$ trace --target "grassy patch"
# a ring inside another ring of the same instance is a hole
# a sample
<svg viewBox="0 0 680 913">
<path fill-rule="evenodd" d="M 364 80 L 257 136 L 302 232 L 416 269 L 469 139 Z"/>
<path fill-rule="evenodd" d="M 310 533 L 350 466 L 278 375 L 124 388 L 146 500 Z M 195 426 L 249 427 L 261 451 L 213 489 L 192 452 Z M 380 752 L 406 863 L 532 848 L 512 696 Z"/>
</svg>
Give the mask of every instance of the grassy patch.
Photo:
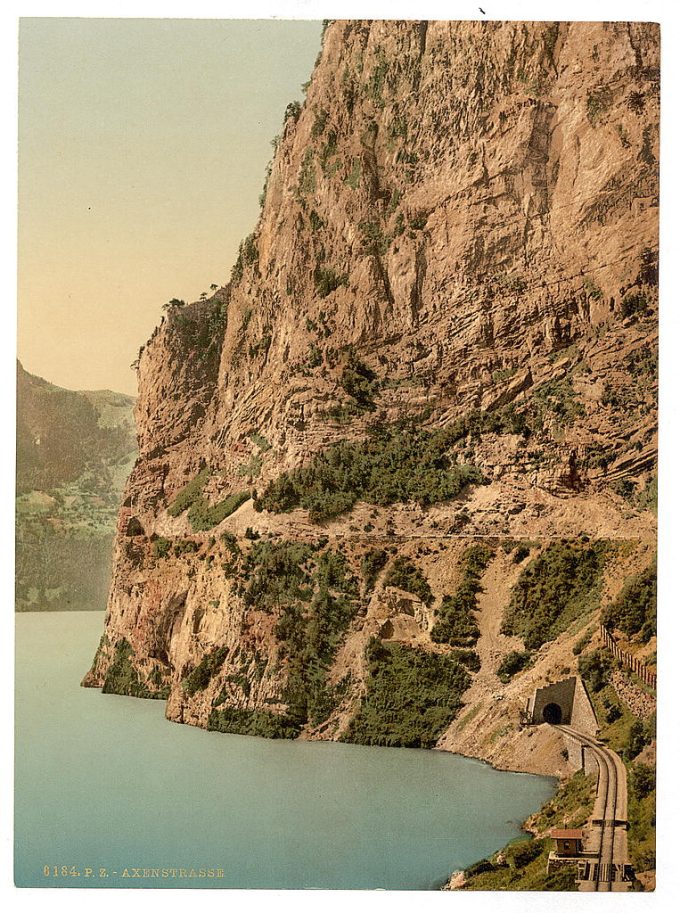
<svg viewBox="0 0 680 913">
<path fill-rule="evenodd" d="M 470 722 L 475 718 L 482 706 L 482 703 L 477 703 L 461 718 L 458 724 L 458 729 L 461 730 Z"/>
<path fill-rule="evenodd" d="M 243 575 L 248 581 L 244 594 L 245 605 L 278 614 L 275 631 L 279 644 L 279 656 L 287 663 L 288 675 L 283 698 L 288 702 L 288 715 L 300 727 L 308 722 L 316 724 L 327 718 L 341 695 L 342 690 L 328 684 L 328 672 L 343 636 L 359 608 L 358 585 L 342 553 L 329 550 L 320 552 L 309 545 L 290 542 L 273 543 L 267 541 L 255 543 L 243 567 Z"/>
<path fill-rule="evenodd" d="M 410 648 L 397 643 L 383 643 L 374 637 L 367 647 L 368 674 L 366 695 L 342 740 L 363 744 L 414 747 L 432 747 L 460 708 L 460 696 L 469 685 L 469 675 L 459 663 L 447 656 Z"/>
<path fill-rule="evenodd" d="M 579 656 L 590 642 L 592 638 L 595 629 L 591 626 L 574 645 L 572 649 L 573 656 Z"/>
<path fill-rule="evenodd" d="M 250 492 L 244 490 L 230 495 L 226 498 L 212 506 L 201 496 L 197 497 L 193 502 L 188 513 L 188 518 L 194 532 L 205 531 L 213 528 L 233 513 L 250 498 Z"/>
<path fill-rule="evenodd" d="M 361 565 L 361 572 L 365 581 L 365 588 L 366 592 L 370 592 L 374 587 L 380 572 L 387 562 L 388 558 L 387 552 L 382 549 L 374 549 L 369 552 L 363 557 Z"/>
<path fill-rule="evenodd" d="M 264 453 L 270 450 L 272 446 L 271 444 L 265 436 L 259 432 L 255 431 L 249 435 L 251 441 L 256 444 L 260 450 Z"/>
<path fill-rule="evenodd" d="M 642 641 L 646 643 L 656 632 L 657 573 L 655 561 L 640 574 L 628 579 L 617 597 L 602 613 L 602 622 L 606 627 L 619 629 L 628 635 L 640 634 Z"/>
<path fill-rule="evenodd" d="M 169 692 L 169 688 L 162 688 L 158 690 L 149 689 L 132 662 L 134 651 L 129 642 L 124 637 L 115 644 L 113 660 L 107 672 L 102 689 L 102 693 L 110 693 L 127 695 L 140 698 L 159 699 L 167 699 Z"/>
<path fill-rule="evenodd" d="M 497 369 L 492 372 L 492 379 L 494 384 L 498 384 L 503 383 L 511 379 L 516 373 L 517 369 L 514 365 L 509 367 Z"/>
<path fill-rule="evenodd" d="M 297 192 L 299 197 L 303 197 L 310 194 L 314 194 L 316 190 L 316 177 L 314 161 L 314 151 L 310 146 L 306 151 L 300 170 L 299 175 Z"/>
<path fill-rule="evenodd" d="M 214 675 L 219 671 L 225 660 L 229 652 L 227 647 L 222 647 L 214 650 L 204 656 L 194 670 L 182 680 L 182 686 L 188 695 L 192 696 L 198 692 L 204 690 L 209 684 Z"/>
<path fill-rule="evenodd" d="M 576 396 L 572 383 L 568 377 L 560 380 L 551 380 L 539 386 L 532 394 L 536 428 L 543 427 L 545 420 L 550 419 L 556 422 L 561 428 L 572 425 L 577 417 L 586 414 L 583 405 Z"/>
<path fill-rule="evenodd" d="M 647 315 L 650 310 L 648 299 L 643 292 L 630 292 L 624 298 L 621 305 L 621 311 L 624 318 L 632 317 L 636 318 Z"/>
<path fill-rule="evenodd" d="M 259 477 L 262 467 L 262 457 L 260 453 L 253 453 L 249 458 L 248 462 L 239 467 L 237 473 L 239 477 L 247 478 L 248 480 L 253 481 Z"/>
<path fill-rule="evenodd" d="M 584 283 L 583 287 L 585 292 L 588 297 L 598 301 L 603 298 L 603 293 L 601 289 L 589 275 L 584 278 Z"/>
<path fill-rule="evenodd" d="M 313 547 L 304 543 L 259 541 L 255 543 L 243 566 L 242 575 L 247 582 L 244 593 L 244 603 L 247 608 L 253 607 L 261 611 L 270 612 L 288 603 L 309 602 L 312 594 L 312 579 L 310 561 L 313 554 Z"/>
<path fill-rule="evenodd" d="M 195 478 L 182 488 L 168 506 L 167 511 L 171 516 L 176 517 L 189 508 L 201 496 L 202 492 L 210 477 L 211 473 L 210 469 L 204 468 Z"/>
<path fill-rule="evenodd" d="M 331 407 L 321 413 L 322 417 L 340 424 L 347 424 L 352 421 L 355 417 L 365 414 L 365 410 L 361 408 L 357 402 L 349 401 Z"/>
<path fill-rule="evenodd" d="M 602 85 L 588 92 L 586 104 L 587 117 L 592 127 L 594 127 L 601 121 L 604 115 L 611 105 L 613 99 L 611 89 L 607 86 Z"/>
<path fill-rule="evenodd" d="M 383 108 L 385 104 L 382 93 L 385 86 L 385 82 L 388 69 L 388 64 L 381 49 L 378 53 L 377 63 L 374 67 L 366 87 L 366 94 L 376 107 Z"/>
<path fill-rule="evenodd" d="M 481 661 L 479 655 L 475 649 L 457 649 L 455 652 L 450 654 L 453 657 L 470 671 L 474 673 L 479 671 L 481 667 Z"/>
<path fill-rule="evenodd" d="M 213 708 L 210 713 L 208 723 L 209 730 L 235 734 L 258 736 L 268 738 L 296 738 L 299 733 L 299 727 L 287 716 L 267 711 L 230 708 L 219 709 Z"/>
<path fill-rule="evenodd" d="M 514 675 L 521 671 L 529 665 L 531 661 L 531 653 L 527 651 L 522 652 L 518 651 L 512 651 L 505 656 L 497 668 L 496 673 L 501 682 L 507 684 Z"/>
<path fill-rule="evenodd" d="M 314 272 L 314 279 L 316 291 L 320 298 L 325 298 L 339 287 L 348 285 L 348 273 L 338 273 L 331 268 L 317 266 Z"/>
<path fill-rule="evenodd" d="M 463 890 L 470 891 L 497 891 L 502 890 L 525 891 L 576 891 L 576 865 L 553 872 L 546 875 L 547 860 L 552 847 L 553 841 L 548 838 L 541 838 L 510 845 L 501 852 L 507 862 L 499 864 L 486 860 L 471 867 L 466 872 L 468 879 Z"/>
<path fill-rule="evenodd" d="M 423 507 L 458 497 L 468 484 L 482 484 L 483 476 L 476 467 L 455 464 L 448 452 L 460 435 L 458 427 L 429 432 L 413 427 L 391 426 L 376 429 L 369 439 L 355 443 L 340 443 L 315 456 L 310 465 L 284 474 L 269 484 L 257 506 L 275 512 L 284 512 L 300 506 L 307 509 L 313 522 L 322 522 L 347 512 L 360 500 L 384 506 L 399 502 L 416 501 Z"/>
<path fill-rule="evenodd" d="M 648 479 L 638 497 L 638 505 L 641 509 L 650 510 L 656 514 L 658 506 L 658 476 L 655 474 Z"/>
<path fill-rule="evenodd" d="M 375 405 L 372 399 L 379 389 L 380 385 L 374 372 L 352 353 L 343 369 L 340 380 L 340 384 L 343 390 L 355 400 L 361 410 L 375 410 Z"/>
<path fill-rule="evenodd" d="M 502 634 L 521 636 L 527 649 L 534 650 L 563 632 L 575 619 L 599 605 L 602 573 L 607 547 L 605 542 L 586 543 L 582 542 L 560 541 L 550 545 L 524 569 L 513 590 L 510 603 L 505 612 L 502 628 Z"/>
<path fill-rule="evenodd" d="M 554 827 L 579 827 L 586 824 L 591 814 L 595 795 L 595 778 L 593 774 L 586 775 L 584 771 L 578 771 L 570 778 L 560 785 L 559 789 L 555 796 L 541 807 L 539 812 L 532 821 L 532 826 L 540 833 Z"/>
<path fill-rule="evenodd" d="M 656 868 L 656 835 L 655 831 L 656 815 L 656 780 L 654 767 L 636 762 L 629 767 L 629 841 L 631 852 L 631 861 L 635 870 L 639 872 Z"/>
<path fill-rule="evenodd" d="M 307 365 L 311 368 L 320 367 L 323 363 L 324 360 L 322 351 L 316 343 L 312 342 L 308 346 Z"/>
<path fill-rule="evenodd" d="M 463 647 L 472 646 L 481 635 L 473 613 L 477 608 L 477 595 L 481 590 L 481 577 L 494 554 L 492 549 L 485 545 L 480 544 L 469 547 L 463 555 L 461 560 L 462 578 L 454 594 L 444 596 L 441 605 L 436 611 L 437 620 L 431 632 L 432 641 Z"/>
<path fill-rule="evenodd" d="M 172 544 L 172 540 L 165 537 L 159 537 L 152 542 L 152 553 L 155 557 L 163 559 L 169 556 Z"/>
<path fill-rule="evenodd" d="M 178 539 L 173 541 L 172 552 L 175 557 L 182 557 L 182 556 L 195 554 L 200 550 L 201 546 L 199 542 L 189 539 Z"/>
<path fill-rule="evenodd" d="M 411 559 L 399 556 L 392 563 L 384 579 L 384 585 L 398 588 L 416 595 L 425 605 L 431 605 L 434 599 L 429 583 L 422 571 Z"/>
<path fill-rule="evenodd" d="M 361 166 L 361 162 L 359 158 L 354 158 L 350 169 L 344 182 L 354 190 L 357 190 L 360 184 L 362 171 Z"/>
</svg>

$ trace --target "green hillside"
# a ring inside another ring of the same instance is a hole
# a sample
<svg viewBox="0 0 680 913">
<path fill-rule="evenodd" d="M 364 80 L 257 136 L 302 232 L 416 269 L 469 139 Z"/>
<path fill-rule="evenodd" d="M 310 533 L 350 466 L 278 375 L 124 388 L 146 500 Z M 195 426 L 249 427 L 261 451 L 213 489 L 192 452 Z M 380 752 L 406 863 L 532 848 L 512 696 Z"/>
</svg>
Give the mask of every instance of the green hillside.
<svg viewBox="0 0 680 913">
<path fill-rule="evenodd" d="M 65 390 L 26 372 L 18 362 L 17 373 L 16 611 L 79 610 L 104 609 L 110 575 L 112 541 L 122 490 L 137 453 L 133 414 L 134 398 L 110 391 L 80 392 Z"/>
</svg>

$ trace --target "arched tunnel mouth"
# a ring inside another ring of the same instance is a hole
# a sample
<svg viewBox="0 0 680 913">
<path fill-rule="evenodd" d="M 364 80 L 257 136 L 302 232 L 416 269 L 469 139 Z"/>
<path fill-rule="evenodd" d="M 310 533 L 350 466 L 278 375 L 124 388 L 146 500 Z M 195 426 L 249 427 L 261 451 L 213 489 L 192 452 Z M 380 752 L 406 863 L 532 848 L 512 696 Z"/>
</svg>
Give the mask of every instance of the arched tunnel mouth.
<svg viewBox="0 0 680 913">
<path fill-rule="evenodd" d="M 562 719 L 562 709 L 557 703 L 548 703 L 543 710 L 543 720 L 550 724 L 556 725 L 561 723 Z"/>
</svg>

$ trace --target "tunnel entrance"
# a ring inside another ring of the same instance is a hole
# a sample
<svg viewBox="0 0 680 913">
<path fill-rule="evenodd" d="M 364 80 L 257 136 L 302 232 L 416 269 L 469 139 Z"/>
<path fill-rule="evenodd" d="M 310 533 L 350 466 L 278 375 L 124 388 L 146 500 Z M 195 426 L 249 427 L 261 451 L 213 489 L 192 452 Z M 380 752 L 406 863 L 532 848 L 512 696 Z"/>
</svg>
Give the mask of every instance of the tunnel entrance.
<svg viewBox="0 0 680 913">
<path fill-rule="evenodd" d="M 537 688 L 528 700 L 522 718 L 525 723 L 531 725 L 540 725 L 546 722 L 555 725 L 563 724 L 573 726 L 583 732 L 595 734 L 598 728 L 596 718 L 589 697 L 581 679 L 577 675 Z"/>
<path fill-rule="evenodd" d="M 548 703 L 543 710 L 543 720 L 550 724 L 557 725 L 562 722 L 562 709 L 557 703 Z"/>
</svg>

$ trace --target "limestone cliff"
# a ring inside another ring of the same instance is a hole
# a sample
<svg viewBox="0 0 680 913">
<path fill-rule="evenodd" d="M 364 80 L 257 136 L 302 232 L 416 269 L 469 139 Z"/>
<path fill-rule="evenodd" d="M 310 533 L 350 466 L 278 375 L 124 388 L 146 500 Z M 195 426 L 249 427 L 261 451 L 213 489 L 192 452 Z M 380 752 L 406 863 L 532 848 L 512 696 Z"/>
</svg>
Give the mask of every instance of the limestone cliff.
<svg viewBox="0 0 680 913">
<path fill-rule="evenodd" d="M 358 710 L 386 665 L 396 675 L 421 653 L 443 657 L 460 667 L 459 695 L 421 741 L 395 736 L 391 743 L 440 744 L 529 769 L 554 769 L 560 753 L 547 745 L 549 760 L 511 759 L 520 735 L 510 737 L 521 690 L 575 665 L 569 645 L 598 611 L 595 603 L 542 645 L 533 668 L 504 686 L 493 670 L 515 643 L 495 630 L 481 632 L 490 653 L 473 658 L 476 636 L 433 639 L 432 632 L 452 608 L 470 570 L 470 543 L 484 536 L 488 552 L 475 579 L 498 599 L 488 610 L 497 628 L 524 558 L 508 559 L 518 540 L 528 540 L 526 559 L 536 558 L 554 537 L 608 540 L 607 585 L 617 592 L 624 580 L 621 541 L 630 540 L 626 562 L 650 558 L 656 521 L 649 507 L 656 463 L 658 28 L 647 23 L 330 22 L 303 106 L 289 105 L 277 143 L 258 225 L 243 243 L 229 285 L 195 305 L 174 302 L 140 355 L 137 421 L 140 456 L 129 479 L 119 523 L 105 635 L 85 684 L 139 695 L 168 697 L 168 717 L 199 726 L 315 738 L 364 738 L 370 720 Z M 464 739 L 456 728 L 472 693 L 479 723 Z M 382 742 L 404 708 L 382 708 Z M 403 433 L 403 464 L 394 442 Z"/>
</svg>

